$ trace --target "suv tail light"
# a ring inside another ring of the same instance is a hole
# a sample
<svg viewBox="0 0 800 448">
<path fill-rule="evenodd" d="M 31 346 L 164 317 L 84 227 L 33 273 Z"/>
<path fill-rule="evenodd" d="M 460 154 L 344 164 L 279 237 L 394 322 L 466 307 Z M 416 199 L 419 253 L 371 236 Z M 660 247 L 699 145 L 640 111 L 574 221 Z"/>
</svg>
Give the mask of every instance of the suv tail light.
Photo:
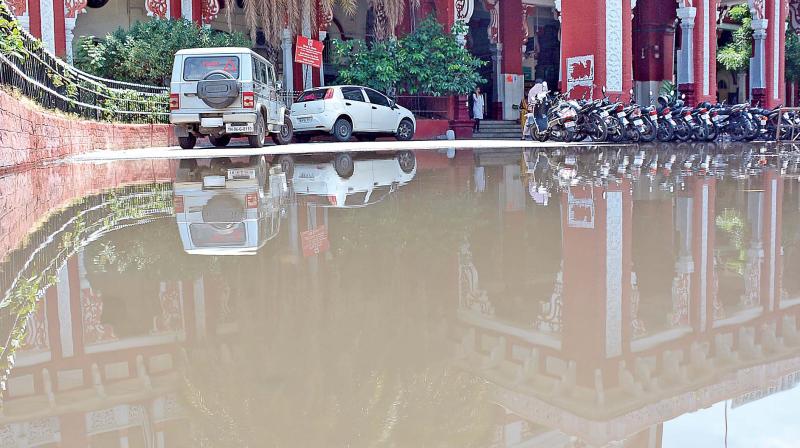
<svg viewBox="0 0 800 448">
<path fill-rule="evenodd" d="M 246 208 L 250 209 L 257 208 L 258 206 L 258 194 L 256 193 L 249 193 L 245 195 Z"/>
<path fill-rule="evenodd" d="M 255 105 L 254 92 L 250 92 L 246 91 L 242 93 L 242 107 L 251 109 L 255 107 Z"/>
<path fill-rule="evenodd" d="M 180 95 L 177 93 L 171 93 L 170 95 L 169 102 L 169 106 L 170 110 L 176 110 L 180 108 Z"/>
<path fill-rule="evenodd" d="M 324 97 L 325 100 L 328 100 L 333 98 L 333 93 L 334 93 L 333 89 L 327 89 L 326 93 Z"/>
<path fill-rule="evenodd" d="M 177 213 L 183 213 L 184 211 L 184 197 L 182 196 L 177 196 L 177 195 L 173 197 L 173 202 L 174 212 Z"/>
</svg>

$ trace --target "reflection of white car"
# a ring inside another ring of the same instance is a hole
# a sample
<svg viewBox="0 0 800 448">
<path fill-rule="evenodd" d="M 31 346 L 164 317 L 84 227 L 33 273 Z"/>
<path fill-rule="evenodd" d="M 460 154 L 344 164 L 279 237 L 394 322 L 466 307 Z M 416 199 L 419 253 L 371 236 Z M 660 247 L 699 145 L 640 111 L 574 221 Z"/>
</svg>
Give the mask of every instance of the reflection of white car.
<svg viewBox="0 0 800 448">
<path fill-rule="evenodd" d="M 351 176 L 346 178 L 338 175 L 333 163 L 306 163 L 296 162 L 292 181 L 296 194 L 321 196 L 326 198 L 331 207 L 344 208 L 352 208 L 363 207 L 380 201 L 401 186 L 405 185 L 415 177 L 416 171 L 416 161 L 414 155 L 411 151 L 401 151 L 393 158 L 353 159 L 354 168 Z"/>
<path fill-rule="evenodd" d="M 190 254 L 207 255 L 253 255 L 269 240 L 277 236 L 280 224 L 281 206 L 288 192 L 285 175 L 277 169 L 270 171 L 263 156 L 254 156 L 237 163 L 235 159 L 224 158 L 207 161 L 183 160 L 178 169 L 174 186 L 174 205 L 177 225 L 185 251 Z"/>
<path fill-rule="evenodd" d="M 371 139 L 383 135 L 390 135 L 402 141 L 411 140 L 415 131 L 416 121 L 412 112 L 396 103 L 381 93 L 369 88 L 357 86 L 333 86 L 311 89 L 303 92 L 291 107 L 291 115 L 295 138 L 299 142 L 308 141 L 313 134 L 331 134 L 338 141 L 349 141 L 354 133 L 363 139 Z"/>
</svg>

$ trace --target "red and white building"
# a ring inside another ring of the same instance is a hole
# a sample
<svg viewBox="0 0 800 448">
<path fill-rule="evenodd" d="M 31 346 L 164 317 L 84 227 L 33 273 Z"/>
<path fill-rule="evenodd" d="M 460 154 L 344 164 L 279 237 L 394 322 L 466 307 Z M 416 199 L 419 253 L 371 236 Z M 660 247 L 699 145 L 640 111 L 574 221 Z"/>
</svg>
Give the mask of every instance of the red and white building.
<svg viewBox="0 0 800 448">
<path fill-rule="evenodd" d="M 491 102 L 490 119 L 517 119 L 525 83 L 539 77 L 576 97 L 600 96 L 603 86 L 611 95 L 626 98 L 632 88 L 642 103 L 666 81 L 675 82 L 691 101 L 724 100 L 758 101 L 767 106 L 797 103 L 796 85 L 787 89 L 784 74 L 784 33 L 787 21 L 793 29 L 800 29 L 800 0 L 748 0 L 752 12 L 755 42 L 749 73 L 733 74 L 719 68 L 716 59 L 717 45 L 735 26 L 727 21 L 726 11 L 744 0 L 527 0 L 422 0 L 418 6 L 407 4 L 406 13 L 393 32 L 399 36 L 412 30 L 417 22 L 431 13 L 447 28 L 458 20 L 468 24 L 469 30 L 463 40 L 474 54 L 488 63 L 481 71 L 488 83 L 483 87 Z M 225 0 L 124 0 L 116 2 L 101 0 L 9 0 L 21 23 L 58 55 L 70 59 L 75 36 L 101 35 L 149 18 L 185 18 L 221 30 L 234 29 L 247 32 L 242 0 L 229 3 L 232 10 L 227 12 Z M 387 16 L 382 0 L 363 0 L 363 4 L 350 16 L 336 7 L 331 12 L 318 9 L 315 28 L 308 19 L 301 34 L 330 43 L 330 39 L 374 38 Z M 337 77 L 335 65 L 314 69 L 293 63 L 293 46 L 297 38 L 286 29 L 279 48 L 260 41 L 255 44 L 284 68 L 285 83 L 296 90 L 331 82 Z M 458 118 L 454 100 L 440 111 L 450 119 Z"/>
</svg>

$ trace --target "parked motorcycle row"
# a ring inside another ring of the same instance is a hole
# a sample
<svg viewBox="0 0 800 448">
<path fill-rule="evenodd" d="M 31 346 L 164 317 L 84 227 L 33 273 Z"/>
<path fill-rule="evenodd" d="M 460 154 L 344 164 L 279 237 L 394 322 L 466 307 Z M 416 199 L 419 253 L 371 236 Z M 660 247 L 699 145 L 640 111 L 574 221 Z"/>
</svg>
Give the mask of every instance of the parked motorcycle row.
<svg viewBox="0 0 800 448">
<path fill-rule="evenodd" d="M 793 112 L 780 113 L 780 108 L 768 109 L 742 104 L 733 105 L 702 103 L 696 107 L 686 106 L 684 97 L 676 94 L 659 96 L 657 105 L 649 106 L 639 105 L 633 100 L 627 103 L 609 98 L 603 88 L 603 98 L 594 100 L 568 100 L 565 95 L 539 94 L 526 115 L 525 135 L 532 139 L 542 142 L 550 140 L 560 142 L 654 142 L 689 141 L 708 142 L 723 139 L 734 141 L 775 141 L 778 133 L 778 124 L 780 118 L 780 140 L 793 140 L 800 135 L 800 114 Z"/>
</svg>

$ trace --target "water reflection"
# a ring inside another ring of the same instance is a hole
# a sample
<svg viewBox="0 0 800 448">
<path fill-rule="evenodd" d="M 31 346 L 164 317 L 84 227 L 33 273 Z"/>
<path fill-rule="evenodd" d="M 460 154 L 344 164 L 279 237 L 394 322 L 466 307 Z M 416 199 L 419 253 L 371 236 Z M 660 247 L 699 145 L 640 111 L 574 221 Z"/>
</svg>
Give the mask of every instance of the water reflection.
<svg viewBox="0 0 800 448">
<path fill-rule="evenodd" d="M 28 328 L 7 382 L 0 422 L 0 446 L 588 446 L 674 446 L 677 440 L 707 440 L 718 445 L 724 421 L 697 411 L 723 402 L 731 416 L 761 422 L 760 436 L 787 440 L 777 412 L 754 414 L 757 405 L 787 394 L 800 379 L 800 281 L 790 274 L 800 269 L 800 190 L 797 153 L 745 146 L 728 148 L 602 148 L 578 150 L 457 152 L 456 156 L 417 151 L 410 165 L 395 153 L 357 157 L 352 177 L 337 176 L 329 159 L 297 157 L 290 178 L 261 158 L 155 162 L 135 180 L 107 184 L 108 190 L 77 190 L 70 208 L 55 203 L 26 243 L 20 236 L 2 264 L 6 300 L 43 290 L 37 308 L 19 311 Z M 15 316 L 6 312 L 0 323 L 8 335 Z M 703 422 L 688 434 L 682 421 Z M 729 441 L 745 437 L 732 425 Z M 191 231 L 199 224 L 207 234 Z"/>
</svg>

